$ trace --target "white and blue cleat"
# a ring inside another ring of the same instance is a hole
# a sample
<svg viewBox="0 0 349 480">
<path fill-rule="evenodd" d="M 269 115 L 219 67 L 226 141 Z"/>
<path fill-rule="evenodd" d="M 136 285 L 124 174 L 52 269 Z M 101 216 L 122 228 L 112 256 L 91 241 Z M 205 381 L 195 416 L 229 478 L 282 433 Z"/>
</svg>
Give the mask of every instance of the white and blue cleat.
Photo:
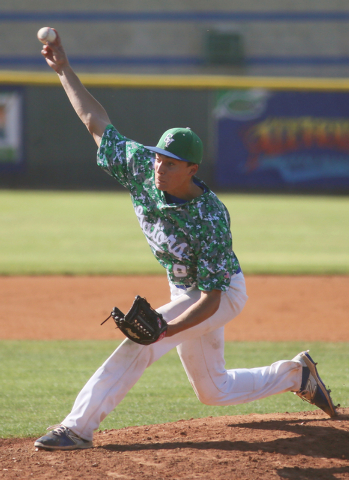
<svg viewBox="0 0 349 480">
<path fill-rule="evenodd" d="M 37 449 L 52 450 L 66 450 L 85 449 L 93 447 L 92 441 L 85 440 L 78 436 L 73 431 L 66 427 L 62 425 L 57 425 L 49 428 L 48 430 L 54 428 L 51 432 L 43 436 L 35 441 L 34 445 Z"/>
<path fill-rule="evenodd" d="M 330 394 L 331 391 L 326 388 L 317 371 L 316 364 L 312 359 L 307 351 L 303 351 L 296 356 L 293 360 L 299 362 L 303 366 L 302 377 L 302 381 L 300 389 L 298 392 L 293 392 L 303 400 L 318 407 L 331 417 L 337 416 L 336 408 L 333 403 Z"/>
</svg>

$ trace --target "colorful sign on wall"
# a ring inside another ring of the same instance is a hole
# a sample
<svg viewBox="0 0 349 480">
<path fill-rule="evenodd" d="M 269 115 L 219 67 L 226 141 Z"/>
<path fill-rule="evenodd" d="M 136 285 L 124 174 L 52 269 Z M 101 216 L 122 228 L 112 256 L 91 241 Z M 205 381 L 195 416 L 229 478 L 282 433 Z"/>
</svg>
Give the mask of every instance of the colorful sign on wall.
<svg viewBox="0 0 349 480">
<path fill-rule="evenodd" d="M 349 93 L 272 91 L 251 89 L 223 91 L 217 94 L 214 112 L 216 128 L 216 182 L 221 187 L 231 187 L 277 189 L 287 187 L 307 189 L 349 189 Z"/>
<path fill-rule="evenodd" d="M 12 170 L 17 169 L 23 165 L 23 133 L 22 94 L 21 90 L 0 90 L 0 170 Z"/>
</svg>

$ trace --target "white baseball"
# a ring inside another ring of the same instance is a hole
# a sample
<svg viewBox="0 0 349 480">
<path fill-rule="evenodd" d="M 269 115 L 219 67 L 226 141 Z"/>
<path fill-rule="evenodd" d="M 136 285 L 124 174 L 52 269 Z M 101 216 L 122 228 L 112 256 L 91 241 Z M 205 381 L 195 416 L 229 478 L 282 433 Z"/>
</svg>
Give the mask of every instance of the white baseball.
<svg viewBox="0 0 349 480">
<path fill-rule="evenodd" d="M 45 44 L 48 42 L 53 42 L 56 38 L 56 34 L 54 30 L 48 27 L 42 27 L 37 33 L 37 37 L 39 40 L 40 41 Z"/>
</svg>

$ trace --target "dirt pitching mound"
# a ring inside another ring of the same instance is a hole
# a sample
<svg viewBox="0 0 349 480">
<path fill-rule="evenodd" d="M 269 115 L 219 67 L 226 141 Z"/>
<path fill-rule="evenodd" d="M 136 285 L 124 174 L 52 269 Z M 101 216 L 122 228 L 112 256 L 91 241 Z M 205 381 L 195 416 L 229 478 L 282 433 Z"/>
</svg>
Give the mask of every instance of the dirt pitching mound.
<svg viewBox="0 0 349 480">
<path fill-rule="evenodd" d="M 65 452 L 34 451 L 33 439 L 3 440 L 0 447 L 0 478 L 40 479 L 83 479 L 166 480 L 191 480 L 272 479 L 276 478 L 313 480 L 326 479 L 349 479 L 349 409 L 340 409 L 340 415 L 335 419 L 330 419 L 320 411 L 291 414 L 278 414 L 235 416 L 189 420 L 166 424 L 127 428 L 119 430 L 99 431 L 95 437 L 95 447 L 88 450 Z"/>
</svg>

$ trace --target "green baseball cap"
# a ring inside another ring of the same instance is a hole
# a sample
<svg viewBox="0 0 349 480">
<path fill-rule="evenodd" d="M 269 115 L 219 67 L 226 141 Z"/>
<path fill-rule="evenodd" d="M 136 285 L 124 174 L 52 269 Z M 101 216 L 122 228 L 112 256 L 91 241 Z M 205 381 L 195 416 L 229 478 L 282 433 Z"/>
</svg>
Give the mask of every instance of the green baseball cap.
<svg viewBox="0 0 349 480">
<path fill-rule="evenodd" d="M 203 153 L 203 145 L 201 139 L 188 127 L 184 128 L 173 128 L 166 131 L 161 137 L 156 147 L 148 146 L 144 147 L 154 152 L 180 160 L 197 164 L 201 164 Z"/>
</svg>

